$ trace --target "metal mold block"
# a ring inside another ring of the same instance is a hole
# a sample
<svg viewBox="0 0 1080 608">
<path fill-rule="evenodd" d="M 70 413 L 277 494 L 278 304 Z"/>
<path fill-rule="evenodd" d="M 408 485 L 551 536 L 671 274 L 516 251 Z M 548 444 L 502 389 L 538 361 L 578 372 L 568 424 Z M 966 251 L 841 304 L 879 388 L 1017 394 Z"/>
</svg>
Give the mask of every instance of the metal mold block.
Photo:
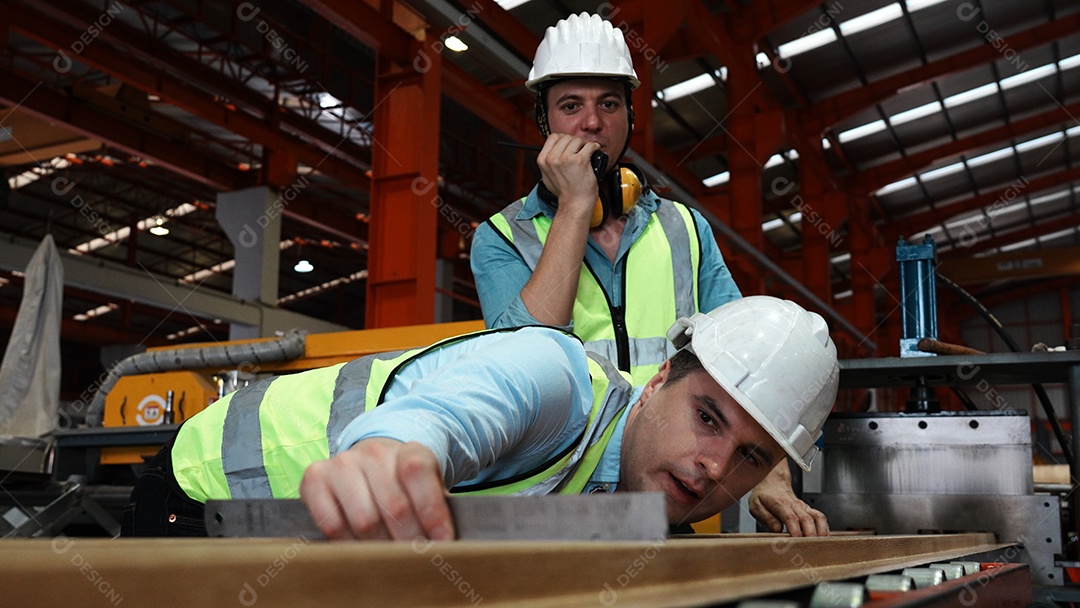
<svg viewBox="0 0 1080 608">
<path fill-rule="evenodd" d="M 824 428 L 824 471 L 822 487 L 824 493 L 875 493 L 1031 495 L 1033 491 L 1030 426 L 1027 413 L 1007 411 L 990 414 L 967 415 L 963 413 L 906 415 L 901 414 L 831 416 Z"/>
</svg>

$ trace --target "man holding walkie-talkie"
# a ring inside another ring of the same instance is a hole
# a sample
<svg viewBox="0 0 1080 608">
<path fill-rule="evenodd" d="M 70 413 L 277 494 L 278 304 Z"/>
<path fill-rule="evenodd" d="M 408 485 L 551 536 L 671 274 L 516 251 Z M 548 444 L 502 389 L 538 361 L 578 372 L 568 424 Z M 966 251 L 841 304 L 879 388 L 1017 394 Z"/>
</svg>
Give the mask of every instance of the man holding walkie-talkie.
<svg viewBox="0 0 1080 608">
<path fill-rule="evenodd" d="M 597 15 L 581 14 L 570 17 L 549 28 L 538 49 L 525 87 L 536 94 L 536 121 L 546 141 L 536 158 L 543 180 L 525 197 L 507 206 L 475 231 L 470 259 L 486 324 L 491 328 L 541 324 L 567 328 L 583 340 L 587 349 L 599 353 L 630 373 L 636 383 L 645 383 L 672 353 L 665 332 L 675 320 L 741 297 L 706 220 L 695 210 L 650 192 L 641 170 L 620 161 L 628 146 L 634 119 L 630 92 L 640 85 L 621 31 Z M 794 536 L 828 534 L 826 518 L 793 495 L 785 461 L 754 491 L 751 501 L 753 515 L 776 532 L 784 525 Z"/>
</svg>

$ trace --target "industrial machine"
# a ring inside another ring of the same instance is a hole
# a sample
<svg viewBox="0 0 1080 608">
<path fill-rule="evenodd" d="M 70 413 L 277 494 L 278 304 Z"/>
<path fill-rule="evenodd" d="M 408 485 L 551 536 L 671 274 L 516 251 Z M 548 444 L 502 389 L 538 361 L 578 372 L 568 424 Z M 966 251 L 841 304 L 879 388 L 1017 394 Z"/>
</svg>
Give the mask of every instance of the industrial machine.
<svg viewBox="0 0 1080 608">
<path fill-rule="evenodd" d="M 841 388 L 908 388 L 911 394 L 904 412 L 833 414 L 825 425 L 819 489 L 803 498 L 828 515 L 832 530 L 874 530 L 880 534 L 909 534 L 981 531 L 992 533 L 998 541 L 1012 544 L 1009 561 L 1028 563 L 1037 598 L 1076 601 L 1077 595 L 1066 587 L 1066 566 L 1075 565 L 1076 522 L 1070 494 L 1072 484 L 1037 488 L 1032 477 L 1032 423 L 1028 412 L 1008 409 L 941 412 L 935 389 L 973 386 L 984 391 L 996 386 L 1017 384 L 1068 383 L 1073 421 L 1080 419 L 1080 351 L 1036 353 L 983 354 L 956 348 L 961 354 L 943 355 L 920 348 L 937 339 L 934 244 L 930 237 L 915 246 L 901 239 L 897 248 L 902 294 L 903 331 L 898 358 L 841 361 Z M 1070 454 L 1067 440 L 1059 435 L 1065 454 Z"/>
<path fill-rule="evenodd" d="M 841 361 L 840 388 L 909 388 L 906 412 L 834 414 L 825 425 L 824 449 L 804 500 L 827 514 L 836 539 L 794 539 L 778 535 L 703 534 L 644 544 L 581 543 L 486 546 L 386 547 L 359 552 L 331 544 L 308 550 L 307 541 L 249 545 L 237 553 L 214 546 L 218 560 L 177 558 L 170 571 L 201 584 L 173 588 L 215 589 L 234 603 L 239 572 L 250 573 L 239 599 L 259 597 L 260 605 L 294 605 L 285 578 L 322 580 L 338 569 L 363 578 L 380 602 L 390 605 L 518 602 L 613 605 L 616 600 L 650 604 L 718 604 L 749 608 L 748 597 L 775 607 L 962 605 L 1025 606 L 1033 599 L 1044 602 L 1080 600 L 1066 581 L 1080 563 L 1075 549 L 1079 520 L 1070 495 L 1074 484 L 1040 485 L 1033 481 L 1031 418 L 1027 412 L 1004 408 L 988 411 L 942 412 L 934 391 L 950 387 L 1067 382 L 1073 420 L 1080 420 L 1080 351 L 994 354 L 926 350 L 926 341 L 938 341 L 933 240 L 918 244 L 898 243 L 897 252 L 902 288 L 903 333 L 897 358 Z M 178 425 L 227 392 L 262 375 L 323 367 L 375 352 L 406 349 L 482 328 L 478 322 L 308 335 L 294 334 L 275 339 L 152 350 L 121 363 L 108 377 L 88 411 L 89 427 L 59 431 L 51 444 L 30 441 L 16 446 L 34 471 L 51 471 L 53 485 L 48 492 L 6 493 L 37 513 L 0 529 L 7 536 L 50 536 L 77 517 L 90 518 L 111 534 L 116 528 L 114 516 L 127 489 L 116 473 L 130 483 L 133 471 L 171 437 Z M 155 589 L 139 584 L 157 564 L 144 558 L 162 547 L 133 543 L 123 557 L 102 544 L 84 540 L 78 557 L 108 570 L 110 584 L 127 590 L 132 602 L 155 601 Z M 12 596 L 41 599 L 34 584 L 72 567 L 70 555 L 53 547 L 47 553 L 32 545 L 18 546 L 30 557 L 22 585 L 10 587 Z M 305 601 L 339 602 L 340 585 L 304 586 Z M 433 574 L 446 578 L 446 587 L 385 584 Z M 536 572 L 564 573 L 555 589 Z M 57 601 L 79 601 L 80 593 L 58 590 Z M 1070 464 L 1076 472 L 1075 453 L 1062 441 Z M 1080 445 L 1080 425 L 1073 425 L 1073 445 Z M 271 575 L 265 564 L 282 564 Z"/>
</svg>

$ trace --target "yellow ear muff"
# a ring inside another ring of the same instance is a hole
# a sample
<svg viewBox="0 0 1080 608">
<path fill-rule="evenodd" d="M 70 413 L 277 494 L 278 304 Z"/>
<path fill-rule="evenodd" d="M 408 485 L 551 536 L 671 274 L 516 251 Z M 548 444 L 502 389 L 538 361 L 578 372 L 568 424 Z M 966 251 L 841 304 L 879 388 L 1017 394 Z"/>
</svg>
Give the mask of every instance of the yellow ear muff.
<svg viewBox="0 0 1080 608">
<path fill-rule="evenodd" d="M 624 166 L 620 168 L 620 188 L 622 196 L 622 205 L 621 214 L 626 215 L 636 203 L 642 194 L 643 186 L 639 176 L 630 168 Z"/>
<path fill-rule="evenodd" d="M 627 214 L 637 202 L 643 191 L 643 185 L 640 177 L 635 171 L 623 165 L 619 170 L 619 194 L 621 201 L 618 211 L 619 216 Z M 590 221 L 590 228 L 595 228 L 602 224 L 605 218 L 605 210 L 602 198 L 597 198 Z"/>
</svg>

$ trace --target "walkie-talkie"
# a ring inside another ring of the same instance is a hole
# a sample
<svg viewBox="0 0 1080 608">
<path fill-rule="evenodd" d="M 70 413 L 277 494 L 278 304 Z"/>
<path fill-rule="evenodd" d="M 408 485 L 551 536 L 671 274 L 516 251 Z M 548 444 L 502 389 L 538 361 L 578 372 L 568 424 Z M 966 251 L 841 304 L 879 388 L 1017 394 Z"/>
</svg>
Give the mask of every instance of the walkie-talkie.
<svg viewBox="0 0 1080 608">
<path fill-rule="evenodd" d="M 619 217 L 629 212 L 643 192 L 643 178 L 628 165 L 620 166 L 618 171 L 609 175 L 608 168 L 609 156 L 601 150 L 597 150 L 590 157 L 590 163 L 597 179 L 599 195 L 590 220 L 590 228 L 597 228 L 609 217 Z M 557 197 L 541 182 L 538 189 L 538 193 L 541 199 L 557 208 L 558 204 Z M 501 145 L 540 152 L 542 147 L 519 144 L 511 142 L 497 142 Z"/>
</svg>

